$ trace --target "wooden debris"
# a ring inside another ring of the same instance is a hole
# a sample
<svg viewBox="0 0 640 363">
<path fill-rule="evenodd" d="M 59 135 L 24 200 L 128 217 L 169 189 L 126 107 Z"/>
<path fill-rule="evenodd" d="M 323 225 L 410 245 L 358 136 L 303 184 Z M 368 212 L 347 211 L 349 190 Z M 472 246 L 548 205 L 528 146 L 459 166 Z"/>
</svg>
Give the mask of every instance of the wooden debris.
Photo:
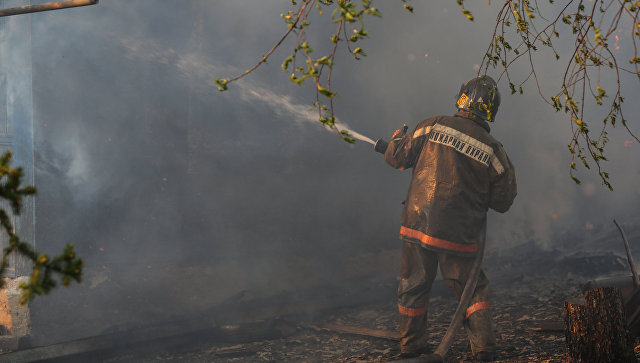
<svg viewBox="0 0 640 363">
<path fill-rule="evenodd" d="M 353 326 L 340 325 L 338 324 L 325 323 L 320 325 L 313 325 L 309 327 L 315 330 L 320 330 L 336 332 L 340 333 L 358 335 L 392 340 L 396 341 L 400 341 L 400 336 L 399 332 L 386 330 L 371 329 Z"/>
<path fill-rule="evenodd" d="M 576 304 L 569 302 L 565 302 L 565 314 L 567 358 L 567 362 L 636 362 L 631 340 L 626 327 L 626 319 L 622 294 L 619 288 L 605 287 L 587 291 L 585 295 L 585 305 Z"/>
<path fill-rule="evenodd" d="M 216 357 L 228 359 L 244 357 L 254 355 L 258 353 L 258 351 L 254 349 L 249 349 L 246 345 L 242 344 L 230 346 L 225 347 L 213 348 L 207 352 L 216 356 Z"/>
<path fill-rule="evenodd" d="M 216 341 L 223 342 L 239 343 L 263 340 L 277 339 L 291 335 L 296 332 L 296 328 L 289 323 L 281 319 L 271 319 L 264 321 L 259 321 L 241 324 L 227 325 L 218 326 L 215 331 L 216 335 Z"/>
<path fill-rule="evenodd" d="M 538 332 L 564 332 L 565 328 L 564 323 L 560 320 L 546 320 L 535 323 L 531 330 Z"/>
<path fill-rule="evenodd" d="M 92 5 L 97 4 L 99 0 L 65 0 L 33 5 L 28 5 L 19 7 L 4 9 L 0 9 L 0 17 L 10 16 L 22 14 L 55 10 Z"/>
<path fill-rule="evenodd" d="M 640 336 L 640 289 L 635 288 L 631 274 L 626 276 L 617 276 L 597 279 L 587 281 L 582 287 L 583 293 L 589 290 L 601 287 L 615 287 L 620 289 L 623 295 L 627 320 L 627 326 L 630 332 L 634 336 Z"/>
</svg>

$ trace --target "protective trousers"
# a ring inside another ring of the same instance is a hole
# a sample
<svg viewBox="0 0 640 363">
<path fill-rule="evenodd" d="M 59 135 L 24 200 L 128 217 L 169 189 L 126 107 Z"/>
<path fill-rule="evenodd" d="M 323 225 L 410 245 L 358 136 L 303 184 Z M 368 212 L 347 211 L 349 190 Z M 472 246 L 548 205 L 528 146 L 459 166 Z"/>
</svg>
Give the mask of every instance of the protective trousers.
<svg viewBox="0 0 640 363">
<path fill-rule="evenodd" d="M 437 274 L 437 268 L 439 263 L 441 273 L 445 282 L 459 300 L 466 283 L 475 257 L 463 257 L 450 254 L 431 251 L 426 249 L 415 243 L 403 242 L 401 277 L 398 289 L 398 306 L 400 314 L 401 352 L 406 353 L 413 353 L 423 351 L 427 346 L 427 315 L 430 289 Z M 480 272 L 476 288 L 469 306 L 466 311 L 465 318 L 463 324 L 470 341 L 473 355 L 481 351 L 496 351 L 497 347 L 495 335 L 489 309 L 489 282 L 483 271 Z"/>
</svg>

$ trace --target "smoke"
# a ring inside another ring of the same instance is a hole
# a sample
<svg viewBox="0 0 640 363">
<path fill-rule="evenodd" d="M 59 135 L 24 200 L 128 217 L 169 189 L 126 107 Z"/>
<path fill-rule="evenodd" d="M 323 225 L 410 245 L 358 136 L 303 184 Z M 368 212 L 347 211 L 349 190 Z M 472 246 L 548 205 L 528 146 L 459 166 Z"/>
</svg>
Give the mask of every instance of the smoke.
<svg viewBox="0 0 640 363">
<path fill-rule="evenodd" d="M 410 174 L 390 169 L 368 144 L 349 145 L 324 130 L 309 107 L 315 99 L 315 90 L 290 84 L 278 65 L 288 54 L 287 44 L 264 66 L 223 93 L 217 92 L 215 77 L 228 78 L 251 66 L 286 30 L 278 17 L 291 3 L 287 1 L 177 2 L 106 0 L 93 7 L 32 15 L 33 69 L 38 236 L 39 246 L 54 253 L 66 242 L 74 242 L 87 264 L 85 283 L 35 302 L 34 333 L 65 338 L 99 333 L 113 325 L 133 324 L 206 308 L 244 288 L 257 296 L 322 283 L 340 284 L 354 256 L 400 248 L 396 235 Z M 495 5 L 474 8 L 475 22 L 468 22 L 449 0 L 414 6 L 416 14 L 411 15 L 395 2 L 379 2 L 384 18 L 366 20 L 373 39 L 360 44 L 369 56 L 357 62 L 346 52 L 338 55 L 331 84 L 340 95 L 334 101 L 341 129 L 354 129 L 385 138 L 404 123 L 412 127 L 425 117 L 454 113 L 454 97 L 461 83 L 472 76 L 490 38 Z M 640 145 L 627 142 L 623 130 L 612 129 L 608 167 L 616 190 L 608 193 L 592 172 L 579 171 L 584 184 L 576 185 L 568 178 L 568 124 L 536 96 L 534 87 L 525 87 L 525 96 L 511 95 L 502 81 L 503 102 L 491 133 L 503 143 L 517 171 L 519 194 L 513 208 L 505 215 L 489 214 L 489 249 L 500 251 L 530 242 L 549 248 L 572 241 L 559 241 L 559 235 L 569 230 L 583 242 L 617 216 L 622 223 L 634 223 L 640 189 L 640 160 L 632 157 Z M 542 88 L 550 89 L 562 68 L 551 58 L 540 58 Z M 82 321 L 67 328 L 68 320 L 44 317 L 74 315 Z M 322 33 L 309 41 L 313 44 L 329 41 Z M 629 114 L 638 113 L 638 105 L 630 105 Z M 638 93 L 637 82 L 630 94 Z"/>
<path fill-rule="evenodd" d="M 208 94 L 212 97 L 219 96 L 210 93 L 214 87 L 216 75 L 229 74 L 235 75 L 241 73 L 241 69 L 228 65 L 219 66 L 219 60 L 196 53 L 179 53 L 172 49 L 164 49 L 158 44 L 138 41 L 124 37 L 121 41 L 123 47 L 127 50 L 126 57 L 131 58 L 140 58 L 146 60 L 175 66 L 177 71 L 185 77 L 192 84 L 196 84 L 199 91 Z M 306 104 L 296 103 L 290 96 L 278 94 L 270 89 L 258 86 L 250 80 L 243 79 L 238 81 L 231 86 L 239 95 L 239 99 L 249 104 L 257 102 L 271 109 L 279 118 L 288 122 L 299 123 L 311 123 L 317 127 L 321 127 L 317 110 Z M 346 131 L 352 136 L 359 140 L 374 144 L 373 140 L 353 130 L 345 123 L 335 118 L 335 132 Z M 331 131 L 328 127 L 324 129 Z"/>
</svg>

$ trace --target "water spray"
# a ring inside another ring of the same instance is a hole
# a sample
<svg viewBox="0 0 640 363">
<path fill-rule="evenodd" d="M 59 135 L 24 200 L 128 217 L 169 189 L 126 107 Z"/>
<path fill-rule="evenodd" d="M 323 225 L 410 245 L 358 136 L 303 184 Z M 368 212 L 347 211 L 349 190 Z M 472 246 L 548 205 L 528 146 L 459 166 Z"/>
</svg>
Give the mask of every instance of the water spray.
<svg viewBox="0 0 640 363">
<path fill-rule="evenodd" d="M 364 141 L 374 146 L 374 151 L 384 154 L 388 146 L 388 142 L 381 138 L 374 142 L 372 139 L 354 131 L 344 127 L 340 127 L 341 131 L 348 131 L 349 135 L 359 140 Z M 406 125 L 405 128 L 406 131 Z"/>
<path fill-rule="evenodd" d="M 341 131 L 346 131 L 350 134 L 349 135 L 357 139 L 371 144 L 375 146 L 376 142 L 375 142 L 371 139 L 370 138 L 365 136 L 346 127 L 345 128 L 343 123 L 337 128 Z"/>
</svg>

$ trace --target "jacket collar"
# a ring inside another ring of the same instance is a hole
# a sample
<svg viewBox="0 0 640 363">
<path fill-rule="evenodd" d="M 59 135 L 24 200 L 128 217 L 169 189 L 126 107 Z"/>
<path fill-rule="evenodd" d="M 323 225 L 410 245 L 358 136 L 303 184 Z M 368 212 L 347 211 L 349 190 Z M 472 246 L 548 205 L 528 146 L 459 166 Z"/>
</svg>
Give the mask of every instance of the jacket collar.
<svg viewBox="0 0 640 363">
<path fill-rule="evenodd" d="M 461 110 L 456 113 L 455 116 L 458 117 L 466 118 L 473 121 L 474 122 L 485 129 L 488 132 L 490 132 L 490 127 L 487 121 L 484 120 L 479 117 L 468 111 Z"/>
</svg>

